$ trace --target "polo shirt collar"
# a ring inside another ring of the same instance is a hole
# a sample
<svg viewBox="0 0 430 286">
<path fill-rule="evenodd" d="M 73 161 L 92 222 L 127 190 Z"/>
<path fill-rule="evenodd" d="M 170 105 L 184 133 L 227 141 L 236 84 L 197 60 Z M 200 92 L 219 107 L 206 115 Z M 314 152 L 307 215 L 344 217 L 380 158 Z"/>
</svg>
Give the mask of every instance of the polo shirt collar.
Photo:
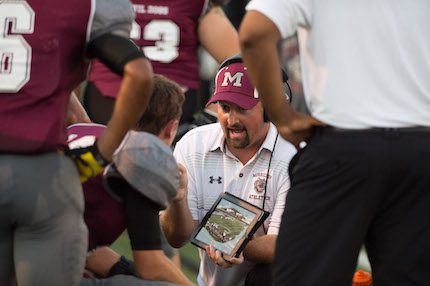
<svg viewBox="0 0 430 286">
<path fill-rule="evenodd" d="M 263 148 L 273 153 L 274 143 L 278 134 L 276 127 L 271 123 L 269 123 L 269 130 L 267 135 L 259 151 L 260 152 Z"/>
<path fill-rule="evenodd" d="M 209 149 L 210 152 L 218 151 L 218 150 L 224 153 L 226 152 L 224 144 L 225 139 L 224 134 L 222 130 L 221 125 L 218 123 L 216 123 L 217 125 L 216 133 L 215 131 L 212 138 L 212 144 Z"/>
</svg>

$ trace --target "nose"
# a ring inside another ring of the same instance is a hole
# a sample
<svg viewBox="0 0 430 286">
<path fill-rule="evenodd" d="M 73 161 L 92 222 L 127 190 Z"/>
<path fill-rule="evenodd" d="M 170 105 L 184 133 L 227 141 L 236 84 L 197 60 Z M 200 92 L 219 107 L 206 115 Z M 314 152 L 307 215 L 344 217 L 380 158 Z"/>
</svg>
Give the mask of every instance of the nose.
<svg viewBox="0 0 430 286">
<path fill-rule="evenodd" d="M 229 125 L 231 126 L 235 124 L 236 123 L 240 122 L 238 112 L 235 110 L 233 109 L 232 108 L 228 114 L 228 116 L 227 120 Z"/>
</svg>

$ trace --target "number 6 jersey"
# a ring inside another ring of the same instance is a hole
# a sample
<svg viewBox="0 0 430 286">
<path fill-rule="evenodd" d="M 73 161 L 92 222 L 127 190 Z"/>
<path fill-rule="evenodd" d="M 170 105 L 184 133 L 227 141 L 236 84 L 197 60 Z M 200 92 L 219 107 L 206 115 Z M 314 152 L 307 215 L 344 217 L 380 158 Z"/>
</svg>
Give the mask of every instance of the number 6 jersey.
<svg viewBox="0 0 430 286">
<path fill-rule="evenodd" d="M 40 0 L 17 1 L 13 0 L 2 0 L 0 4 L 0 153 L 35 153 L 51 151 L 66 144 L 65 118 L 68 100 L 71 92 L 85 78 L 87 67 L 85 52 L 87 43 L 95 37 L 111 32 L 127 37 L 133 17 L 133 10 L 128 0 L 70 0 L 66 1 Z"/>
</svg>

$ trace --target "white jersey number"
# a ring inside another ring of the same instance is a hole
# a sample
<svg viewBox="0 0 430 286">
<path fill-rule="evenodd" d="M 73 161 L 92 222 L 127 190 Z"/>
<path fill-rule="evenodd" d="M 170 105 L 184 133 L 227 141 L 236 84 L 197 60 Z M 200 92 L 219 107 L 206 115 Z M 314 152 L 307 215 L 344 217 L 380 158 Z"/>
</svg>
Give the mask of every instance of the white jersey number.
<svg viewBox="0 0 430 286">
<path fill-rule="evenodd" d="M 165 63 L 169 63 L 176 59 L 179 55 L 178 48 L 180 37 L 180 30 L 177 24 L 170 20 L 151 20 L 143 29 L 143 40 L 155 41 L 155 46 L 146 46 L 142 48 L 145 54 L 150 60 Z M 134 39 L 141 39 L 140 26 L 135 22 L 133 24 L 130 36 Z"/>
<path fill-rule="evenodd" d="M 30 75 L 32 52 L 31 48 L 21 34 L 33 34 L 35 13 L 26 1 L 12 1 L 6 0 L 0 2 L 0 92 L 11 92 L 16 93 L 29 81 Z"/>
</svg>

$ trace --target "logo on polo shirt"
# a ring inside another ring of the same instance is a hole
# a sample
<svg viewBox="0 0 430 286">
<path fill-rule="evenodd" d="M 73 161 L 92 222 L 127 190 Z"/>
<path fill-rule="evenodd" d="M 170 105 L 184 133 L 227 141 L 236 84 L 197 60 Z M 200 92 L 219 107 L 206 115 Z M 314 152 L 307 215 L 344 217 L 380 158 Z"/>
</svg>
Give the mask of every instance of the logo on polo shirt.
<svg viewBox="0 0 430 286">
<path fill-rule="evenodd" d="M 214 182 L 218 182 L 216 183 L 221 184 L 222 182 L 222 177 L 218 176 L 218 178 L 213 178 L 215 177 L 211 176 L 209 178 L 209 183 L 214 184 Z"/>
<path fill-rule="evenodd" d="M 254 182 L 254 190 L 259 193 L 263 192 L 265 188 L 266 184 L 266 179 L 264 178 L 257 178 Z"/>
</svg>

